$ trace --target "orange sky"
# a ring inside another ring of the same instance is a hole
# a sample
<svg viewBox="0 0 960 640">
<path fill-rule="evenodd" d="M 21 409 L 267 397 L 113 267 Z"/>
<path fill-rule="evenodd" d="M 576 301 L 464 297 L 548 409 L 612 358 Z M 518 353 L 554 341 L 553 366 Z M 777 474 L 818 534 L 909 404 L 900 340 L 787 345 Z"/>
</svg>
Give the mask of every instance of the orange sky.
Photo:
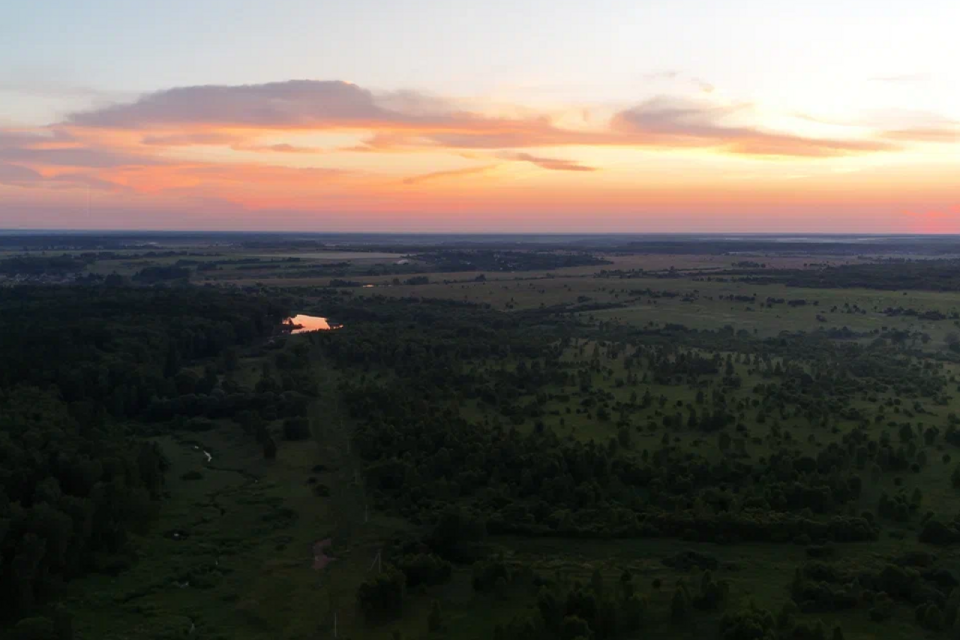
<svg viewBox="0 0 960 640">
<path fill-rule="evenodd" d="M 0 226 L 27 228 L 214 228 L 405 231 L 698 231 L 960 232 L 960 126 L 944 118 L 891 120 L 881 124 L 853 121 L 835 122 L 729 99 L 703 89 L 685 95 L 655 96 L 632 105 L 557 105 L 539 108 L 481 100 L 452 99 L 409 92 L 376 92 L 345 82 L 293 81 L 255 85 L 184 87 L 71 114 L 52 124 L 0 127 Z"/>
</svg>

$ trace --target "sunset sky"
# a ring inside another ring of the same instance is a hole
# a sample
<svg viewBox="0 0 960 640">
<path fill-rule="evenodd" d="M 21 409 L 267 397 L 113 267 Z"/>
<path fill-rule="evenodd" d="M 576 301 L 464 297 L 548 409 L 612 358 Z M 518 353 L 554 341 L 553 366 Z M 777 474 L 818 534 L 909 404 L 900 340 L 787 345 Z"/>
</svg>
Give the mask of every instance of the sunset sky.
<svg viewBox="0 0 960 640">
<path fill-rule="evenodd" d="M 956 0 L 769 0 L 435 1 L 166 1 L 0 1 L 0 228 L 104 228 L 350 231 L 757 232 L 960 233 L 960 3 Z"/>
</svg>

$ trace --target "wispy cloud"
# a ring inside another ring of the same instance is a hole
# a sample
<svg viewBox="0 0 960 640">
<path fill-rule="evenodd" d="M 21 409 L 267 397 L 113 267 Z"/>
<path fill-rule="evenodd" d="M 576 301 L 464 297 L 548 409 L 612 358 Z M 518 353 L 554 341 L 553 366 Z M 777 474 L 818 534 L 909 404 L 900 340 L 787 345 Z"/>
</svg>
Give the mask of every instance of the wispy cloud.
<svg viewBox="0 0 960 640">
<path fill-rule="evenodd" d="M 277 144 L 262 145 L 252 144 L 238 144 L 230 146 L 235 150 L 241 151 L 264 152 L 299 154 L 317 154 L 325 151 L 321 148 L 315 147 L 294 145 L 286 143 L 279 143 Z"/>
<path fill-rule="evenodd" d="M 0 93 L 11 93 L 46 98 L 86 99 L 86 101 L 101 102 L 109 100 L 129 100 L 135 98 L 136 94 L 104 89 L 76 81 L 69 70 L 49 65 L 29 65 L 0 71 Z"/>
<path fill-rule="evenodd" d="M 160 144 L 206 144 L 221 137 L 226 144 L 290 153 L 316 151 L 290 144 L 260 145 L 254 140 L 226 140 L 227 136 L 255 136 L 265 131 L 365 131 L 371 134 L 363 144 L 350 149 L 357 151 L 428 148 L 509 150 L 555 146 L 705 147 L 732 154 L 823 157 L 894 150 L 897 146 L 888 140 L 842 140 L 811 138 L 765 131 L 753 126 L 725 124 L 731 115 L 750 116 L 749 106 L 671 98 L 658 98 L 618 112 L 605 126 L 581 129 L 558 126 L 549 116 L 509 117 L 465 110 L 453 101 L 409 92 L 378 94 L 346 82 L 301 80 L 257 85 L 184 87 L 150 94 L 134 102 L 74 114 L 66 121 L 69 126 L 150 131 L 143 141 Z M 694 79 L 704 93 L 713 89 L 710 84 Z M 674 78 L 677 72 L 658 72 Z"/>
<path fill-rule="evenodd" d="M 713 93 L 715 90 L 714 84 L 698 78 L 693 78 L 693 83 L 704 93 Z"/>
<path fill-rule="evenodd" d="M 35 182 L 42 179 L 42 174 L 29 168 L 18 165 L 5 163 L 0 163 L 0 184 L 16 185 L 19 186 L 26 184 Z"/>
<path fill-rule="evenodd" d="M 17 164 L 47 166 L 100 168 L 130 165 L 147 165 L 164 164 L 164 160 L 154 155 L 132 152 L 124 149 L 86 144 L 75 139 L 67 132 L 55 130 L 42 133 L 15 131 L 0 132 L 0 161 L 12 162 Z"/>
<path fill-rule="evenodd" d="M 528 162 L 544 169 L 553 170 L 588 172 L 595 171 L 596 167 L 585 166 L 575 161 L 535 156 L 528 153 L 516 152 L 501 152 L 497 157 L 507 160 L 511 160 Z"/>
<path fill-rule="evenodd" d="M 412 185 L 424 182 L 450 178 L 455 178 L 484 173 L 489 171 L 496 167 L 496 164 L 489 164 L 489 165 L 451 170 L 438 171 L 409 177 L 403 180 L 403 184 Z"/>
<path fill-rule="evenodd" d="M 180 133 L 153 135 L 146 135 L 141 138 L 141 143 L 146 145 L 167 146 L 171 147 L 201 145 L 230 145 L 238 143 L 242 139 L 234 134 L 221 133 L 217 132 L 201 132 L 197 133 Z"/>
<path fill-rule="evenodd" d="M 666 81 L 677 79 L 682 74 L 678 71 L 674 70 L 664 70 L 660 71 L 656 71 L 643 74 L 642 79 L 649 82 Z"/>
<path fill-rule="evenodd" d="M 894 150 L 897 146 L 889 142 L 870 140 L 848 140 L 805 137 L 765 131 L 758 128 L 726 123 L 732 116 L 741 116 L 752 108 L 749 104 L 725 105 L 670 98 L 657 98 L 616 114 L 612 125 L 637 144 L 670 147 L 719 147 L 729 153 L 747 155 L 774 156 L 827 157 L 843 155 Z"/>
<path fill-rule="evenodd" d="M 892 140 L 911 142 L 944 143 L 955 143 L 960 142 L 960 128 L 913 128 L 911 129 L 904 129 L 884 131 L 881 135 L 885 138 Z"/>
<path fill-rule="evenodd" d="M 277 199 L 288 193 L 317 193 L 322 186 L 354 180 L 388 191 L 399 184 L 394 172 L 379 173 L 335 168 L 338 159 L 355 168 L 358 159 L 343 156 L 345 151 L 385 154 L 462 155 L 488 164 L 461 169 L 427 172 L 401 180 L 405 185 L 478 176 L 506 163 L 526 163 L 547 171 L 590 172 L 602 169 L 576 160 L 578 147 L 641 149 L 651 152 L 697 149 L 718 155 L 812 159 L 895 152 L 914 143 L 958 143 L 956 123 L 915 114 L 886 114 L 888 126 L 877 126 L 872 138 L 810 137 L 764 127 L 760 109 L 750 103 L 729 103 L 709 93 L 710 84 L 675 72 L 657 72 L 660 77 L 698 84 L 698 98 L 664 96 L 616 109 L 578 105 L 548 113 L 513 105 L 482 108 L 464 101 L 412 92 L 375 92 L 346 82 L 303 80 L 239 86 L 212 85 L 177 88 L 151 93 L 130 101 L 78 112 L 46 127 L 0 129 L 0 183 L 17 186 L 84 186 L 149 193 L 166 192 L 189 193 L 191 197 L 219 197 L 230 191 L 259 189 Z M 328 149 L 314 145 L 327 139 L 335 140 Z"/>
<path fill-rule="evenodd" d="M 913 73 L 909 74 L 904 74 L 881 76 L 872 77 L 868 79 L 873 82 L 898 83 L 913 83 L 924 82 L 930 80 L 930 75 L 923 73 Z"/>
</svg>

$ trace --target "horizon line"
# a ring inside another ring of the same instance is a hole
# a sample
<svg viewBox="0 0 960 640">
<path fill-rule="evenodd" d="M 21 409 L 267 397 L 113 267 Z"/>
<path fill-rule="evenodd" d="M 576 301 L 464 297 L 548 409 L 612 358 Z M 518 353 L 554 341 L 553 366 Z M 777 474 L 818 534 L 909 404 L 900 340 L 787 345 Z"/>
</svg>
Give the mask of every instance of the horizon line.
<svg viewBox="0 0 960 640">
<path fill-rule="evenodd" d="M 340 231 L 252 229 L 236 230 L 209 228 L 197 229 L 180 228 L 176 229 L 100 228 L 87 229 L 77 228 L 26 228 L 0 227 L 0 234 L 7 235 L 36 234 L 96 234 L 100 233 L 157 234 L 227 234 L 246 235 L 259 234 L 282 235 L 298 234 L 317 235 L 421 236 L 439 235 L 452 236 L 551 236 L 558 237 L 583 236 L 600 237 L 623 236 L 744 236 L 767 237 L 806 237 L 810 236 L 827 237 L 960 237 L 960 233 L 917 233 L 911 232 L 889 233 L 804 231 L 771 232 L 767 231 L 611 231 L 607 232 L 585 231 L 388 231 Z"/>
</svg>

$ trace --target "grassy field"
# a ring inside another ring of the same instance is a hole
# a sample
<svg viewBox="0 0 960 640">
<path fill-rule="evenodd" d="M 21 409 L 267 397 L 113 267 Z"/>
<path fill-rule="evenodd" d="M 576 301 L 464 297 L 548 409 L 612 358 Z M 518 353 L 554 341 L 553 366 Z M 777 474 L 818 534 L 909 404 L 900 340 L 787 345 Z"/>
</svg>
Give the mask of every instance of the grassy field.
<svg viewBox="0 0 960 640">
<path fill-rule="evenodd" d="M 456 565 L 449 584 L 410 590 L 401 619 L 376 625 L 357 612 L 356 589 L 379 571 L 378 554 L 400 535 L 421 531 L 414 524 L 371 508 L 360 459 L 351 449 L 351 422 L 335 389 L 340 375 L 363 375 L 389 380 L 392 373 L 369 363 L 355 370 L 337 369 L 314 348 L 310 375 L 321 391 L 310 411 L 312 440 L 281 442 L 279 423 L 270 427 L 280 446 L 275 460 L 265 460 L 260 446 L 234 422 L 221 421 L 210 431 L 168 434 L 155 438 L 169 462 L 163 505 L 156 522 L 135 539 L 136 561 L 117 575 L 95 575 L 71 583 L 66 604 L 74 614 L 77 637 L 116 640 L 131 638 L 308 639 L 334 637 L 491 639 L 496 626 L 533 607 L 537 589 L 517 579 L 498 595 L 473 590 L 470 565 Z M 649 365 L 627 371 L 624 360 L 646 344 L 639 331 L 676 324 L 692 329 L 716 330 L 728 326 L 757 341 L 782 334 L 846 328 L 859 335 L 847 340 L 869 346 L 881 333 L 908 332 L 917 377 L 927 365 L 949 380 L 954 394 L 960 365 L 938 360 L 957 331 L 960 295 L 939 292 L 804 288 L 711 279 L 710 272 L 731 267 L 732 256 L 607 256 L 613 264 L 522 272 L 441 272 L 425 273 L 429 284 L 396 284 L 397 274 L 366 276 L 364 271 L 402 254 L 321 253 L 251 253 L 232 251 L 189 258 L 198 262 L 234 260 L 218 271 L 195 273 L 194 282 L 251 287 L 292 297 L 301 311 L 325 315 L 331 276 L 296 277 L 289 269 L 346 260 L 349 280 L 368 286 L 341 288 L 355 305 L 410 298 L 463 301 L 510 313 L 553 309 L 581 332 L 559 360 L 588 384 L 553 385 L 515 399 L 515 405 L 539 404 L 541 415 L 512 422 L 523 434 L 546 428 L 560 439 L 607 446 L 622 437 L 617 410 L 629 406 L 629 450 L 640 456 L 668 444 L 718 463 L 725 458 L 718 434 L 665 425 L 665 418 L 697 406 L 697 385 L 709 392 L 720 379 L 657 382 Z M 670 601 L 679 580 L 698 585 L 701 572 L 666 567 L 662 559 L 693 548 L 718 560 L 717 576 L 731 585 L 726 610 L 754 603 L 775 612 L 789 600 L 793 570 L 808 560 L 806 544 L 709 544 L 674 538 L 592 539 L 498 536 L 487 541 L 492 554 L 545 575 L 558 573 L 587 582 L 596 569 L 611 584 L 627 569 L 645 586 L 652 612 L 642 638 L 701 638 L 714 636 L 722 611 L 701 615 L 682 628 L 669 622 Z M 735 356 L 729 372 L 741 380 L 739 388 L 727 390 L 727 403 L 748 407 L 740 413 L 748 427 L 739 435 L 740 460 L 758 462 L 785 444 L 773 431 L 790 433 L 790 448 L 813 457 L 856 427 L 858 420 L 835 415 L 827 424 L 814 424 L 789 409 L 763 422 L 751 402 L 771 376 L 737 359 L 742 353 L 683 347 L 706 358 Z M 959 502 L 949 476 L 957 462 L 942 439 L 918 446 L 928 460 L 921 468 L 872 477 L 864 470 L 861 496 L 844 507 L 849 515 L 875 511 L 881 494 L 923 492 L 919 513 L 956 514 Z M 900 522 L 885 522 L 879 540 L 838 546 L 836 563 L 870 569 L 917 548 L 919 517 Z M 842 625 L 846 639 L 946 637 L 919 629 L 909 606 L 898 602 L 890 619 L 877 623 L 864 612 L 804 614 L 801 618 Z M 870 429 L 898 437 L 892 423 L 907 420 L 944 429 L 957 404 L 925 402 L 919 410 L 907 398 Z M 500 408 L 482 400 L 458 398 L 451 406 L 472 423 L 507 422 Z M 90 272 L 133 274 L 147 264 L 173 265 L 183 257 L 112 259 L 95 263 Z M 879 405 L 901 399 L 891 389 L 858 392 L 849 405 L 870 416 Z M 249 388 L 256 384 L 264 354 L 246 358 L 237 379 Z M 489 372 L 517 370 L 520 360 L 502 359 L 463 363 Z M 960 575 L 960 550 L 938 549 L 937 566 Z M 321 570 L 313 569 L 315 543 L 329 539 L 331 562 Z M 808 268 L 809 258 L 763 257 L 770 267 Z M 432 602 L 443 604 L 443 632 L 427 630 Z M 646 408 L 636 407 L 637 389 L 659 400 Z M 915 314 L 935 311 L 948 318 L 922 321 Z M 613 269 L 639 271 L 628 278 L 611 276 Z M 838 264 L 857 261 L 839 257 L 815 262 Z M 287 345 L 308 344 L 308 336 L 295 336 Z M 317 484 L 331 489 L 328 498 L 316 495 Z M 770 363 L 809 367 L 780 357 Z M 262 259 L 250 270 L 238 260 Z M 643 383 L 623 384 L 630 375 L 643 378 Z M 902 306 L 915 315 L 887 313 Z"/>
</svg>

